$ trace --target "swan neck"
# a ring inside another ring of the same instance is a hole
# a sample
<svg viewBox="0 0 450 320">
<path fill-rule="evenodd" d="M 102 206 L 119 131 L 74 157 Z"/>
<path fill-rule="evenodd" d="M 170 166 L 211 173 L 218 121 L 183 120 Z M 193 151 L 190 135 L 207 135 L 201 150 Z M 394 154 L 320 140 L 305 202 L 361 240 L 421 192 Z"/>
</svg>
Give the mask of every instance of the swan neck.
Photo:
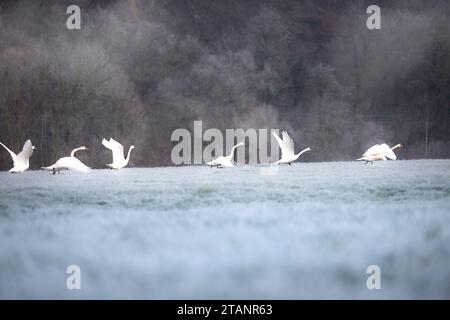
<svg viewBox="0 0 450 320">
<path fill-rule="evenodd" d="M 72 150 L 70 156 L 73 157 L 76 155 L 74 154 L 82 149 L 79 147 L 80 148 L 76 148 Z"/>
<path fill-rule="evenodd" d="M 297 154 L 297 157 L 301 156 L 302 154 L 310 150 L 311 149 L 307 148 L 301 151 Z"/>
<path fill-rule="evenodd" d="M 130 147 L 127 154 L 126 161 L 128 163 L 130 157 L 131 151 L 134 149 Z"/>
<path fill-rule="evenodd" d="M 238 144 L 234 146 L 233 147 L 231 150 L 229 156 L 228 154 L 228 158 L 232 158 L 234 154 L 235 149 L 241 145 L 239 144 Z"/>
</svg>

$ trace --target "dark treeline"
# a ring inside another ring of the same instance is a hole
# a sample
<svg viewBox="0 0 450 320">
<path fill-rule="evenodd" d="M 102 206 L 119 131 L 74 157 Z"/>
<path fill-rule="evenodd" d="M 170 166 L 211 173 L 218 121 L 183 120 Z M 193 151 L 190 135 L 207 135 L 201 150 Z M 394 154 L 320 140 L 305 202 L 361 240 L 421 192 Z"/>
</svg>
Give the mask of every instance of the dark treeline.
<svg viewBox="0 0 450 320">
<path fill-rule="evenodd" d="M 139 166 L 170 165 L 171 133 L 176 128 L 192 129 L 194 120 L 203 120 L 203 128 L 272 128 L 287 129 L 300 149 L 309 146 L 314 150 L 303 158 L 308 161 L 350 160 L 360 156 L 370 145 L 380 142 L 391 144 L 401 143 L 406 147 L 398 152 L 401 159 L 450 157 L 450 2 L 446 0 L 376 1 L 382 10 L 382 30 L 368 30 L 366 8 L 372 2 L 327 0 L 319 1 L 208 0 L 50 1 L 0 1 L 0 140 L 18 152 L 26 138 L 31 138 L 37 149 L 31 160 L 31 168 L 48 165 L 77 146 L 86 144 L 91 150 L 79 155 L 90 166 L 97 167 L 110 162 L 110 152 L 100 145 L 101 138 L 113 136 L 127 147 L 133 143 L 137 148 L 130 163 Z M 81 6 L 81 30 L 67 30 L 65 9 L 70 3 Z M 10 169 L 9 155 L 3 149 L 0 153 L 0 169 Z"/>
</svg>

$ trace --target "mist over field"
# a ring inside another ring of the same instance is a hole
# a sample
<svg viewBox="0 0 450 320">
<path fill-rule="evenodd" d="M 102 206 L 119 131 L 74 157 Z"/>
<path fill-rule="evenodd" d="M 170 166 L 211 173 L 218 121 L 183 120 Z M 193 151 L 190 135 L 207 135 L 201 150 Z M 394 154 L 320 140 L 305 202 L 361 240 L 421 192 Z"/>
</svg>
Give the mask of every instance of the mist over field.
<svg viewBox="0 0 450 320">
<path fill-rule="evenodd" d="M 402 142 L 401 158 L 447 158 L 450 154 L 449 132 L 450 70 L 450 3 L 444 0 L 420 1 L 378 1 L 382 15 L 382 30 L 368 30 L 366 25 L 368 1 L 287 1 L 257 0 L 245 1 L 174 0 L 152 1 L 76 1 L 81 9 L 81 30 L 66 30 L 66 7 L 74 1 L 0 1 L 0 140 L 18 152 L 26 138 L 31 138 L 37 149 L 31 160 L 31 169 L 48 165 L 77 146 L 86 144 L 91 150 L 79 156 L 93 167 L 104 167 L 111 154 L 99 144 L 102 138 L 112 136 L 126 145 L 137 145 L 130 164 L 136 166 L 172 165 L 170 154 L 173 144 L 169 137 L 176 127 L 192 130 L 193 120 L 202 120 L 204 128 L 268 128 L 287 129 L 299 147 L 309 146 L 315 151 L 305 154 L 304 161 L 331 161 L 356 159 L 371 145 L 382 142 L 392 145 Z M 9 154 L 0 151 L 0 169 L 10 169 Z"/>
</svg>

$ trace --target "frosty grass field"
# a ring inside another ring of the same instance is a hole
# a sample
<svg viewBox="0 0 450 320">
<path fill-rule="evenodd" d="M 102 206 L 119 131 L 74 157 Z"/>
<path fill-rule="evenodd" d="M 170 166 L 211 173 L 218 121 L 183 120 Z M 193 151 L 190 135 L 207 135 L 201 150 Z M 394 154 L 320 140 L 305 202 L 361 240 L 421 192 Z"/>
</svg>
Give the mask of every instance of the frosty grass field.
<svg viewBox="0 0 450 320">
<path fill-rule="evenodd" d="M 245 166 L 232 169 L 212 169 L 200 166 L 161 168 L 132 168 L 119 171 L 95 170 L 90 174 L 67 172 L 54 176 L 44 171 L 28 171 L 20 175 L 0 172 L 0 298 L 276 298 L 450 298 L 450 161 L 444 160 L 381 161 L 372 165 L 353 162 L 321 163 L 298 163 L 291 166 L 282 166 L 276 175 L 261 175 L 261 166 Z M 81 290 L 66 290 L 66 267 L 72 264 L 80 265 L 82 271 Z M 380 290 L 368 290 L 366 286 L 366 267 L 371 264 L 380 265 L 382 277 Z"/>
</svg>

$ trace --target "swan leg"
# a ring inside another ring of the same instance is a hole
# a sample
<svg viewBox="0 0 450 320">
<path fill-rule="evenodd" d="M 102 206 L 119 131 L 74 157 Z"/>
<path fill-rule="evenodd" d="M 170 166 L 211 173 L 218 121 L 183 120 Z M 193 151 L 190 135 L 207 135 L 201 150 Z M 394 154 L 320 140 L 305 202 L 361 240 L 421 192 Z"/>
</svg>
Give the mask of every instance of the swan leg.
<svg viewBox="0 0 450 320">
<path fill-rule="evenodd" d="M 290 161 L 288 164 L 291 165 Z"/>
</svg>

